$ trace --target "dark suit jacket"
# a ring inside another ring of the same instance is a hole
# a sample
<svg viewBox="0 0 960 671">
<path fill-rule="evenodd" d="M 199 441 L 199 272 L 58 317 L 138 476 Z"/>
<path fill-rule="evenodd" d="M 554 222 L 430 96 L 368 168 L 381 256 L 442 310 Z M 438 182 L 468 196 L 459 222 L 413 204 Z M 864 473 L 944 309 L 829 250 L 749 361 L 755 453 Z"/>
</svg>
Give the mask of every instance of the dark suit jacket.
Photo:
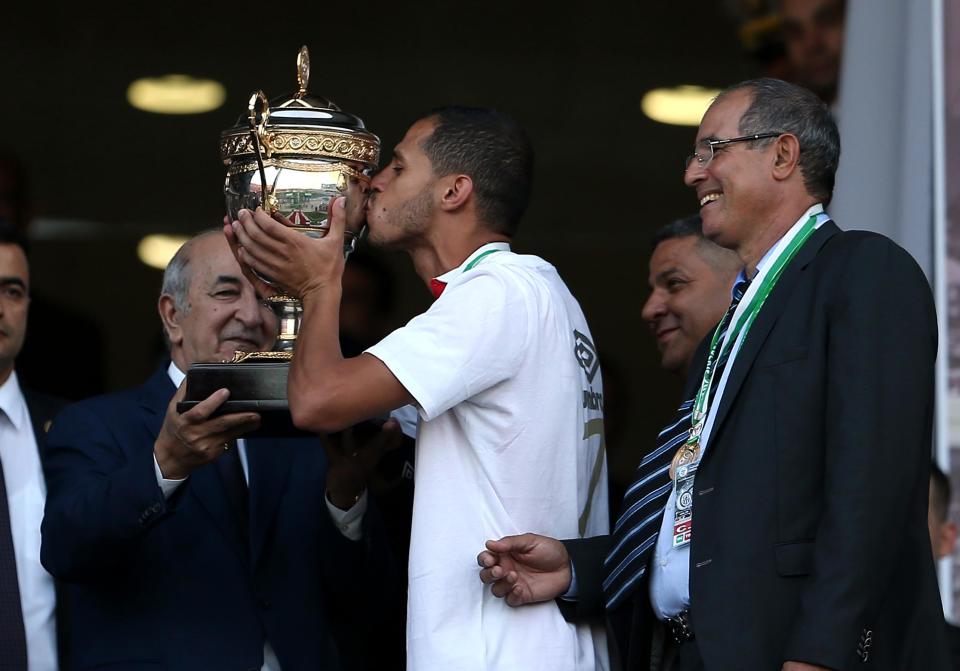
<svg viewBox="0 0 960 671">
<path fill-rule="evenodd" d="M 784 272 L 753 325 L 734 363 L 695 482 L 690 571 L 691 619 L 707 670 L 774 671 L 786 660 L 804 661 L 834 669 L 948 669 L 944 627 L 926 522 L 931 451 L 936 320 L 931 291 L 921 271 L 906 252 L 882 236 L 861 232 L 842 232 L 830 221 L 811 237 Z M 638 586 L 632 606 L 613 616 L 618 641 L 632 668 L 646 668 L 651 614 L 646 581 Z M 599 604 L 605 539 L 570 544 L 582 596 L 581 613 Z M 703 375 L 705 344 L 691 370 L 686 399 Z"/>
<path fill-rule="evenodd" d="M 351 543 L 333 526 L 325 505 L 325 454 L 317 439 L 248 440 L 250 527 L 242 529 L 214 463 L 197 469 L 168 501 L 163 498 L 154 471 L 153 446 L 174 388 L 163 367 L 141 387 L 76 403 L 62 412 L 48 436 L 46 467 L 48 494 L 43 525 L 42 562 L 53 575 L 69 583 L 71 617 L 69 669 L 168 669 L 180 671 L 260 669 L 265 639 L 270 642 L 284 671 L 352 668 L 354 650 L 346 650 L 340 631 L 357 632 L 363 624 L 350 617 L 376 561 L 367 541 Z"/>
<path fill-rule="evenodd" d="M 52 426 L 53 420 L 66 404 L 66 401 L 60 398 L 37 392 L 30 389 L 24 388 L 22 392 L 27 406 L 41 459 L 44 459 L 44 449 L 47 433 Z"/>
<path fill-rule="evenodd" d="M 41 463 L 45 462 L 45 453 L 46 435 L 52 424 L 54 418 L 66 404 L 65 400 L 22 387 L 22 392 L 28 411 Z M 58 656 L 62 668 L 67 658 L 67 634 L 69 627 L 65 605 L 63 586 L 59 581 L 55 581 L 56 596 L 57 602 L 55 614 L 56 621 Z"/>
<path fill-rule="evenodd" d="M 960 671 L 960 627 L 948 622 L 946 623 L 947 631 L 947 636 L 949 644 L 952 664 L 950 668 L 956 671 Z"/>
</svg>

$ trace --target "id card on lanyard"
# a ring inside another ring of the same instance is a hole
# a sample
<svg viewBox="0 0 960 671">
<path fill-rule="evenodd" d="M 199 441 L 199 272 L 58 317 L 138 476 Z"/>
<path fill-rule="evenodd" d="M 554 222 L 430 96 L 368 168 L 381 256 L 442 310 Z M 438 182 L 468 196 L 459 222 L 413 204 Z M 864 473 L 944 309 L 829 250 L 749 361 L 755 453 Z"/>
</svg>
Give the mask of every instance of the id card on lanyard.
<svg viewBox="0 0 960 671">
<path fill-rule="evenodd" d="M 693 487 L 694 477 L 701 458 L 701 439 L 710 407 L 710 393 L 718 361 L 729 352 L 728 360 L 734 355 L 733 348 L 744 341 L 754 320 L 788 264 L 816 229 L 817 224 L 829 218 L 824 212 L 812 214 L 790 239 L 784 239 L 779 243 L 780 249 L 773 259 L 769 270 L 762 279 L 743 310 L 738 309 L 729 318 L 732 323 L 721 343 L 720 336 L 726 325 L 722 322 L 718 325 L 713 334 L 703 378 L 694 401 L 691 417 L 691 429 L 685 442 L 678 450 L 671 465 L 671 476 L 675 481 L 674 502 L 673 547 L 678 548 L 687 545 L 692 539 Z"/>
</svg>

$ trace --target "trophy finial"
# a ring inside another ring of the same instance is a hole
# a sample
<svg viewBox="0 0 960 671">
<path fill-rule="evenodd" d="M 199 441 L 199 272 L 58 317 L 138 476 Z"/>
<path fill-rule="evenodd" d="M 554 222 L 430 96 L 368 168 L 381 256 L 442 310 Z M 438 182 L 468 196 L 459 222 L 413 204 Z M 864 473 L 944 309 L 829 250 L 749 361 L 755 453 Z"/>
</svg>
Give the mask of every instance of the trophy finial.
<svg viewBox="0 0 960 671">
<path fill-rule="evenodd" d="M 305 45 L 300 48 L 297 59 L 297 69 L 298 91 L 295 97 L 302 98 L 306 94 L 309 81 L 310 68 L 310 64 L 308 48 Z"/>
</svg>

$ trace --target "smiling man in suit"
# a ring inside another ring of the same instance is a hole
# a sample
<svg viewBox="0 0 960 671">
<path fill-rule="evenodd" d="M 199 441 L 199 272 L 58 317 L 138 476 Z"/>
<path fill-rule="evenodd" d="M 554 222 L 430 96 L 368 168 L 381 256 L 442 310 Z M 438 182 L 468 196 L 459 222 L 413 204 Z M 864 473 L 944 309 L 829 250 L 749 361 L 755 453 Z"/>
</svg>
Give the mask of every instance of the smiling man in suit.
<svg viewBox="0 0 960 671">
<path fill-rule="evenodd" d="M 229 397 L 220 389 L 187 413 L 177 414 L 176 405 L 183 398 L 185 372 L 192 363 L 230 359 L 235 350 L 263 351 L 273 342 L 276 322 L 241 272 L 220 231 L 199 235 L 184 245 L 167 268 L 158 307 L 170 348 L 171 361 L 140 387 L 68 406 L 50 433 L 46 469 L 50 489 L 43 524 L 42 561 L 52 574 L 68 582 L 73 620 L 70 668 L 167 669 L 260 669 L 278 671 L 352 668 L 357 661 L 345 642 L 361 624 L 350 618 L 363 590 L 367 552 L 362 485 L 331 469 L 318 439 L 242 439 L 259 425 L 259 415 L 247 412 L 210 416 Z"/>
<path fill-rule="evenodd" d="M 514 606 L 564 595 L 559 606 L 571 617 L 608 613 L 627 669 L 713 669 L 810 671 L 862 668 L 892 670 L 948 668 L 941 612 L 926 523 L 937 321 L 930 288 L 914 259 L 888 239 L 872 233 L 840 230 L 823 209 L 830 201 L 839 154 L 839 135 L 826 107 L 811 92 L 775 79 L 744 81 L 722 93 L 703 117 L 684 182 L 697 193 L 705 236 L 738 254 L 743 264 L 728 311 L 695 357 L 678 414 L 642 459 L 612 536 L 564 543 L 531 534 L 490 541 L 479 557 L 482 580 Z"/>
</svg>

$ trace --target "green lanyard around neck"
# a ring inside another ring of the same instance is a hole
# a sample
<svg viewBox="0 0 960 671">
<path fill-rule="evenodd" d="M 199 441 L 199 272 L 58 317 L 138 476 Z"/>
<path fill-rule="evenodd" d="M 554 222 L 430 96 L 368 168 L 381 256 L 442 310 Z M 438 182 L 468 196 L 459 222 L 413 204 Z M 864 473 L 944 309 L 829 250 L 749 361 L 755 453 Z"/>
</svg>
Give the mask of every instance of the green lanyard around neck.
<svg viewBox="0 0 960 671">
<path fill-rule="evenodd" d="M 744 339 L 766 300 L 785 268 L 816 229 L 818 214 L 813 214 L 803 225 L 799 231 L 774 260 L 769 272 L 765 275 L 749 303 L 735 324 L 728 331 L 723 343 L 719 342 L 722 324 L 715 329 L 712 338 L 707 362 L 702 381 L 697 393 L 691 415 L 691 429 L 685 444 L 687 448 L 699 445 L 700 437 L 706 421 L 710 391 L 718 360 L 731 350 L 742 333 Z M 735 315 L 730 315 L 731 321 Z"/>
<path fill-rule="evenodd" d="M 499 249 L 491 249 L 484 252 L 476 257 L 465 266 L 462 272 L 468 271 L 475 267 L 480 261 L 491 254 L 502 251 L 504 251 Z"/>
</svg>

